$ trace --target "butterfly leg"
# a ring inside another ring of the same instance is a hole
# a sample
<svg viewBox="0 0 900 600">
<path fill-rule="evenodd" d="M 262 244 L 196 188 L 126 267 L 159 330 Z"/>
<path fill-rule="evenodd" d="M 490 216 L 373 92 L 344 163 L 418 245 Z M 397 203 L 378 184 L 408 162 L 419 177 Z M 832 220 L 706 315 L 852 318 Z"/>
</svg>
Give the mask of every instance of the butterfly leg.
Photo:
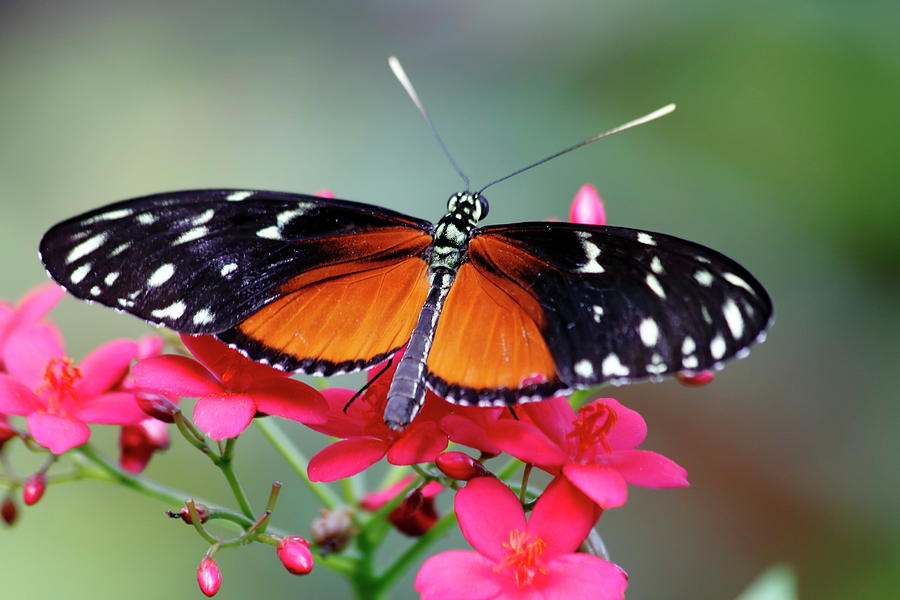
<svg viewBox="0 0 900 600">
<path fill-rule="evenodd" d="M 388 358 L 385 366 L 373 377 L 364 384 L 349 400 L 342 409 L 345 414 L 354 401 L 366 390 L 373 384 L 391 367 L 393 360 L 393 356 Z"/>
<path fill-rule="evenodd" d="M 387 404 L 385 408 L 384 421 L 391 429 L 400 430 L 407 426 L 419 411 L 424 402 L 426 390 L 425 381 L 426 362 L 430 351 L 441 310 L 450 288 L 455 274 L 446 270 L 438 270 L 432 275 L 431 288 L 419 316 L 406 350 L 399 364 L 389 389 Z"/>
</svg>

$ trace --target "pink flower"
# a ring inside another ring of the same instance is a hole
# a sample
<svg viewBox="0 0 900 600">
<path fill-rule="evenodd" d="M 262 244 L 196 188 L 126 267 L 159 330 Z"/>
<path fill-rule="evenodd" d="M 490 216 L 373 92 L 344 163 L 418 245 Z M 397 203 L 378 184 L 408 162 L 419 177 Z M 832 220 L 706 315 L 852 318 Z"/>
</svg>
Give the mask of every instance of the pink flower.
<svg viewBox="0 0 900 600">
<path fill-rule="evenodd" d="M 388 388 L 401 356 L 399 352 L 394 358 L 392 368 L 381 375 L 377 381 L 344 412 L 344 406 L 354 394 L 354 390 L 335 388 L 324 390 L 323 394 L 329 407 L 326 423 L 310 425 L 316 431 L 344 439 L 328 446 L 311 458 L 308 473 L 312 481 L 334 481 L 360 472 L 387 456 L 388 463 L 399 465 L 408 465 L 433 461 L 447 446 L 448 438 L 438 425 L 438 420 L 452 410 L 451 405 L 428 391 L 423 409 L 411 424 L 402 431 L 391 430 L 384 422 L 383 414 Z M 377 365 L 369 371 L 370 378 L 381 370 L 382 365 Z"/>
<path fill-rule="evenodd" d="M 196 425 L 213 439 L 218 440 L 236 437 L 247 427 L 257 412 L 279 416 L 308 424 L 319 423 L 324 420 L 325 405 L 320 394 L 310 386 L 289 378 L 282 372 L 251 361 L 209 336 L 191 336 L 183 335 L 181 339 L 197 360 L 182 356 L 166 355 L 144 359 L 136 364 L 132 370 L 135 386 L 143 390 L 183 397 L 198 397 L 193 416 Z"/>
<path fill-rule="evenodd" d="M 676 373 L 676 379 L 681 383 L 688 386 L 697 386 L 697 387 L 706 385 L 710 383 L 714 380 L 715 376 L 714 372 L 709 370 L 704 370 L 691 375 L 684 373 Z"/>
<path fill-rule="evenodd" d="M 604 207 L 601 199 L 595 187 L 590 184 L 585 184 L 577 192 L 571 204 L 569 216 L 569 221 L 573 223 L 595 225 L 606 225 L 606 216 Z"/>
<path fill-rule="evenodd" d="M 47 478 L 43 471 L 39 471 L 30 476 L 24 483 L 22 488 L 23 502 L 28 506 L 34 505 L 42 498 L 47 487 Z"/>
<path fill-rule="evenodd" d="M 39 322 L 59 301 L 65 295 L 65 290 L 54 283 L 49 282 L 32 288 L 14 307 L 0 300 L 0 370 L 4 365 L 4 361 L 6 342 L 14 332 L 25 330 Z"/>
<path fill-rule="evenodd" d="M 543 598 L 566 599 L 614 600 L 623 598 L 627 583 L 624 573 L 613 564 L 593 555 L 574 552 L 587 536 L 598 514 L 592 503 L 563 479 L 555 480 L 540 497 L 528 521 L 516 495 L 495 478 L 482 477 L 471 480 L 456 496 L 455 508 L 463 535 L 476 552 L 456 550 L 440 553 L 425 562 L 415 579 L 415 588 L 424 600 L 535 600 Z"/>
<path fill-rule="evenodd" d="M 35 324 L 12 334 L 6 341 L 6 366 L 9 374 L 0 374 L 0 413 L 25 416 L 32 438 L 55 454 L 60 454 L 87 441 L 91 433 L 86 423 L 121 425 L 137 423 L 144 418 L 131 392 L 112 391 L 122 382 L 131 361 L 137 354 L 137 343 L 130 340 L 116 340 L 103 345 L 90 353 L 77 368 L 65 354 L 58 331 L 51 324 Z"/>
<path fill-rule="evenodd" d="M 558 397 L 522 407 L 519 421 L 509 419 L 498 421 L 490 433 L 496 443 L 508 453 L 554 474 L 562 473 L 570 482 L 604 509 L 621 506 L 627 501 L 627 484 L 655 488 L 683 487 L 688 485 L 686 470 L 667 458 L 654 452 L 633 449 L 644 441 L 647 430 L 645 421 L 638 413 L 609 398 L 599 399 L 581 408 L 576 414 L 565 399 Z"/>
</svg>

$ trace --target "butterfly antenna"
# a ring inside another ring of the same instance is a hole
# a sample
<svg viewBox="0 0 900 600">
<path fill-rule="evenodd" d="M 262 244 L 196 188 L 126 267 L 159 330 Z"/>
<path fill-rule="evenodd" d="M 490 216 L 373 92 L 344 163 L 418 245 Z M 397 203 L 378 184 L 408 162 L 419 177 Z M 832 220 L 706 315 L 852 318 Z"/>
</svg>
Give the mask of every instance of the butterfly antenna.
<svg viewBox="0 0 900 600">
<path fill-rule="evenodd" d="M 600 139 L 626 130 L 651 121 L 666 115 L 674 111 L 677 105 L 673 104 L 669 104 L 661 108 L 648 114 L 609 130 L 586 139 L 564 149 L 529 165 L 525 166 L 489 183 L 481 188 L 478 193 L 481 193 L 488 188 L 496 184 L 551 160 L 569 152 L 589 144 Z"/>
<path fill-rule="evenodd" d="M 452 155 L 438 132 L 436 127 L 427 113 L 412 84 L 399 61 L 394 55 L 388 58 L 388 63 L 395 76 L 403 87 L 429 126 L 433 134 L 449 161 L 463 180 L 465 184 L 465 191 L 468 192 L 470 188 L 470 179 L 465 175 Z"/>
</svg>

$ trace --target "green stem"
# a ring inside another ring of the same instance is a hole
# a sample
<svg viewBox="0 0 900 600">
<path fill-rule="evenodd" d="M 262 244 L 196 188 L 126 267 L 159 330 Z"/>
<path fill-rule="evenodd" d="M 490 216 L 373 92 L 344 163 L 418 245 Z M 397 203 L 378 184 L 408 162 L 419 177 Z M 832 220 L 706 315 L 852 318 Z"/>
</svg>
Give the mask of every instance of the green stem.
<svg viewBox="0 0 900 600">
<path fill-rule="evenodd" d="M 528 482 L 533 466 L 531 463 L 527 463 L 523 473 L 521 486 L 520 491 L 520 501 L 523 506 L 526 502 L 526 496 L 528 488 Z"/>
<path fill-rule="evenodd" d="M 308 460 L 274 421 L 271 417 L 263 419 L 255 419 L 254 423 L 276 450 L 326 508 L 333 509 L 340 505 L 340 500 L 326 485 L 315 483 L 310 480 L 307 472 Z"/>
<path fill-rule="evenodd" d="M 398 557 L 373 584 L 377 592 L 382 592 L 391 588 L 398 579 L 402 577 L 424 551 L 456 524 L 457 520 L 455 512 L 450 512 L 436 522 L 434 526 Z"/>
<path fill-rule="evenodd" d="M 243 514 L 252 521 L 255 520 L 255 516 L 246 494 L 235 473 L 233 467 L 233 455 L 236 438 L 231 438 L 226 442 L 224 451 L 221 457 L 214 461 L 223 473 Z"/>
</svg>

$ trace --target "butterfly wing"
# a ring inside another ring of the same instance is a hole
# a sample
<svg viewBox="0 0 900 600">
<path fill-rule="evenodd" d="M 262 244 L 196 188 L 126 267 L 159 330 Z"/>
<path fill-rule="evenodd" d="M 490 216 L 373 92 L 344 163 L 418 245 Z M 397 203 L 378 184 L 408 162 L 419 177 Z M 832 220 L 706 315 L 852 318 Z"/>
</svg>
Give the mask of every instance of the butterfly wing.
<svg viewBox="0 0 900 600">
<path fill-rule="evenodd" d="M 609 381 L 617 384 L 721 367 L 727 360 L 745 355 L 753 342 L 762 340 L 772 317 L 772 303 L 764 288 L 746 269 L 722 254 L 698 244 L 667 235 L 618 227 L 549 223 L 525 223 L 477 229 L 469 243 L 468 256 L 447 299 L 428 364 L 428 381 L 436 391 L 463 403 L 501 404 Z M 499 365 L 492 374 L 475 377 L 478 365 L 473 360 Z M 461 352 L 463 344 L 475 352 Z"/>
<path fill-rule="evenodd" d="M 332 372 L 360 368 L 378 361 L 405 344 L 427 291 L 425 251 L 431 241 L 432 224 L 384 209 L 358 203 L 276 192 L 231 190 L 198 190 L 158 194 L 116 203 L 60 223 L 49 230 L 40 242 L 40 255 L 50 275 L 77 297 L 96 302 L 187 334 L 212 334 L 247 353 L 250 357 L 289 370 Z"/>
</svg>

